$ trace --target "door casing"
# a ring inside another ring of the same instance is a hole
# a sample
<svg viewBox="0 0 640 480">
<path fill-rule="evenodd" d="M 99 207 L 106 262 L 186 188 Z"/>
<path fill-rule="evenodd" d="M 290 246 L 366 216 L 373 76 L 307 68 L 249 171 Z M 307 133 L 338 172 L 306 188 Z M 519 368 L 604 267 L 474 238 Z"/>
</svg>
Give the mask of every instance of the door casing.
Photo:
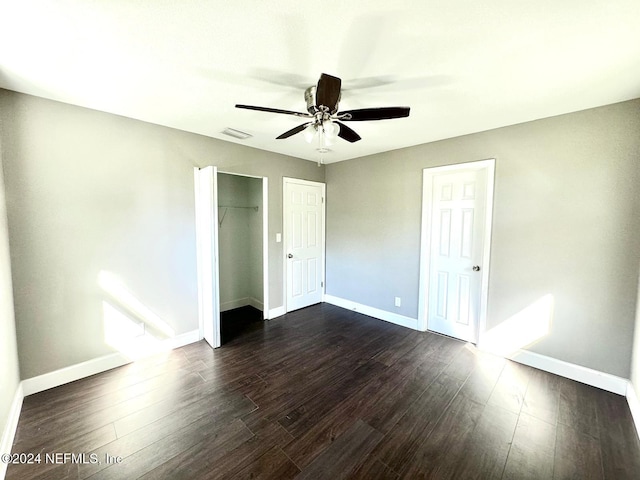
<svg viewBox="0 0 640 480">
<path fill-rule="evenodd" d="M 195 203 L 196 221 L 196 233 L 198 288 L 199 333 L 200 339 L 205 339 L 214 348 L 221 346 L 220 319 L 218 226 L 218 211 L 217 178 L 218 173 L 224 173 L 262 179 L 262 192 L 263 250 L 263 318 L 268 319 L 269 306 L 268 233 L 269 229 L 268 220 L 268 178 L 225 172 L 219 172 L 215 166 L 210 166 L 201 168 L 194 168 Z"/>
</svg>

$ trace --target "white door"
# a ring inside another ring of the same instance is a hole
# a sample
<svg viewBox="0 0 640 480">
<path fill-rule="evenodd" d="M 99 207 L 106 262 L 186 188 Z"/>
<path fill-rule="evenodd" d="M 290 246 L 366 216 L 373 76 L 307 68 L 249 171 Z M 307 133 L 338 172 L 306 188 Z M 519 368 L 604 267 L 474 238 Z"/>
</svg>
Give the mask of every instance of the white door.
<svg viewBox="0 0 640 480">
<path fill-rule="evenodd" d="M 323 282 L 324 276 L 324 203 L 325 185 L 321 183 L 285 178 L 284 183 L 284 237 L 285 269 L 286 283 L 285 308 L 287 312 L 321 302 L 324 288 Z"/>
<path fill-rule="evenodd" d="M 423 210 L 429 210 L 423 217 L 423 252 L 426 256 L 421 274 L 421 290 L 426 287 L 423 310 L 429 330 L 455 337 L 466 341 L 477 342 L 479 325 L 486 314 L 486 291 L 489 244 L 491 199 L 493 187 L 493 161 L 485 161 L 490 163 L 480 162 L 433 169 L 425 169 Z"/>
<path fill-rule="evenodd" d="M 213 348 L 219 347 L 221 343 L 220 330 L 219 291 L 218 244 L 217 171 L 216 167 L 209 166 L 201 169 L 195 168 L 194 174 L 195 188 L 195 199 L 198 293 L 200 337 L 205 339 Z"/>
</svg>

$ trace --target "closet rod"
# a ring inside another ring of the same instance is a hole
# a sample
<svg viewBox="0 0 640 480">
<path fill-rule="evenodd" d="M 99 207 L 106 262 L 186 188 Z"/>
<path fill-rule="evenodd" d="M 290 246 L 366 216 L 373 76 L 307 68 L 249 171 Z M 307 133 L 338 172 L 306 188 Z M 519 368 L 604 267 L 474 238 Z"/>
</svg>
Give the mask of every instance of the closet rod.
<svg viewBox="0 0 640 480">
<path fill-rule="evenodd" d="M 256 213 L 259 209 L 259 206 L 231 206 L 219 205 L 218 208 L 223 208 L 225 209 L 218 223 L 219 223 L 219 228 L 221 228 L 224 220 L 226 216 L 227 210 L 228 208 L 247 209 L 252 209 L 256 211 Z"/>
<path fill-rule="evenodd" d="M 259 208 L 259 206 L 234 206 L 220 205 L 217 207 L 222 208 L 232 208 L 249 209 L 253 209 L 257 211 Z"/>
</svg>

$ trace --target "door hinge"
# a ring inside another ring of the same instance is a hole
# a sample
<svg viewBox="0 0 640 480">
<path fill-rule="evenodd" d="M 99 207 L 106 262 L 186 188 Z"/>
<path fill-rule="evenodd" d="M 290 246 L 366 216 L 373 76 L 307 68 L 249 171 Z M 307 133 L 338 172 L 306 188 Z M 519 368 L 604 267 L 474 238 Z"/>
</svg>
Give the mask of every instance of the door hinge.
<svg viewBox="0 0 640 480">
<path fill-rule="evenodd" d="M 321 197 L 321 203 L 324 203 L 324 197 Z"/>
<path fill-rule="evenodd" d="M 321 288 L 324 287 L 324 282 L 321 281 Z"/>
</svg>

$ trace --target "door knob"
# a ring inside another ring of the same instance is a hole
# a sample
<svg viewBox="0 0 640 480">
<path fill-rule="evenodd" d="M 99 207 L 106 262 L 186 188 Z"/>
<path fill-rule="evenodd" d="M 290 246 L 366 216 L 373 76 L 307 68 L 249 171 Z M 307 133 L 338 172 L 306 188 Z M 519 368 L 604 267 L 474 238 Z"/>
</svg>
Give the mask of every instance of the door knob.
<svg viewBox="0 0 640 480">
<path fill-rule="evenodd" d="M 478 272 L 476 271 L 480 271 L 481 268 L 479 267 L 481 266 L 475 265 L 477 266 L 473 266 L 472 269 L 472 270 Z"/>
<path fill-rule="evenodd" d="M 290 253 L 286 256 L 290 259 L 293 258 L 293 254 Z"/>
</svg>

